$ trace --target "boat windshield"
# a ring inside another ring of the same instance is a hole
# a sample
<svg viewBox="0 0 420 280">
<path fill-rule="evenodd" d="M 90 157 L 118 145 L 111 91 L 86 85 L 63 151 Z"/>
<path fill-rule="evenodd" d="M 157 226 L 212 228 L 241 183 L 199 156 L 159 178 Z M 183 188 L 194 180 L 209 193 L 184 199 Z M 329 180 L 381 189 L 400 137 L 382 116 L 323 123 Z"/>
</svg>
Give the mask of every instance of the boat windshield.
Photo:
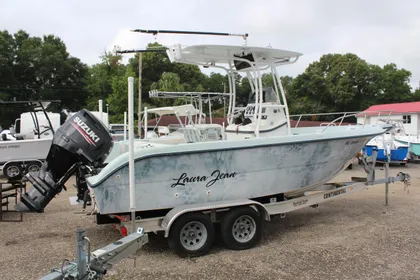
<svg viewBox="0 0 420 280">
<path fill-rule="evenodd" d="M 276 102 L 278 101 L 278 97 L 277 97 L 275 92 L 273 88 L 271 87 L 267 88 L 263 88 L 263 103 L 268 102 Z M 255 103 L 255 92 L 252 92 L 249 97 L 248 103 Z"/>
</svg>

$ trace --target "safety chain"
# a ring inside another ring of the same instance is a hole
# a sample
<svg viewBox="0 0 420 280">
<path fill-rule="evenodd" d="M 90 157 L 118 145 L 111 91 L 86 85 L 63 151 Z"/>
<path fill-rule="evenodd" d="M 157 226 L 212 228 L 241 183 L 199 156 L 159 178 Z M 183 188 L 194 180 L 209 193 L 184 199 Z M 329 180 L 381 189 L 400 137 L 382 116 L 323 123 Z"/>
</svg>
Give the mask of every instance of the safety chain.
<svg viewBox="0 0 420 280">
<path fill-rule="evenodd" d="M 409 192 L 409 186 L 411 185 L 410 178 L 405 178 L 403 182 L 404 182 L 404 191 L 408 190 L 407 191 L 408 194 Z M 409 177 L 408 173 L 406 177 L 408 176 Z"/>
<path fill-rule="evenodd" d="M 403 180 L 402 181 L 404 185 L 404 191 L 408 191 L 406 192 L 409 193 L 409 187 L 411 184 L 410 179 L 411 181 L 411 177 L 410 175 L 406 173 L 401 172 L 397 175 L 403 177 Z"/>
<path fill-rule="evenodd" d="M 87 267 L 88 277 L 87 279 L 90 280 L 99 280 L 103 278 L 103 275 L 98 273 L 95 271 L 91 270 L 89 264 L 85 267 Z"/>
</svg>

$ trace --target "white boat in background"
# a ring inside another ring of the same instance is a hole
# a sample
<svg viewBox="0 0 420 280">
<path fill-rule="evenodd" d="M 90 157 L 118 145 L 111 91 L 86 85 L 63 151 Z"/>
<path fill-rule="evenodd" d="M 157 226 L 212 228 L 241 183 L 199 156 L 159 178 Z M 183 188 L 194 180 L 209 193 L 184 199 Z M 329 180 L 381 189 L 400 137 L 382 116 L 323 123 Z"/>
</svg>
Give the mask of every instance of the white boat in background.
<svg viewBox="0 0 420 280">
<path fill-rule="evenodd" d="M 126 125 L 125 124 L 113 123 L 111 124 L 109 124 L 109 129 L 113 140 L 116 141 L 120 141 L 125 140 L 126 136 L 128 133 L 128 129 Z"/>
<path fill-rule="evenodd" d="M 372 156 L 374 148 L 378 151 L 376 158 L 377 162 L 387 162 L 389 157 L 390 163 L 400 163 L 404 165 L 408 162 L 409 152 L 409 146 L 405 144 L 398 142 L 396 139 L 393 131 L 389 131 L 381 135 L 377 136 L 370 140 L 363 149 L 363 152 L 368 156 Z"/>
<path fill-rule="evenodd" d="M 60 125 L 60 115 L 57 113 L 47 112 L 46 109 L 51 104 L 59 101 L 8 101 L 10 102 L 1 101 L 0 103 L 2 106 L 19 104 L 27 106 L 34 111 L 22 113 L 19 118 L 15 121 L 15 125 L 12 130 L 1 135 L 0 146 L 0 165 L 4 175 L 7 179 L 12 180 L 20 179 L 25 173 L 38 171 L 47 156 L 51 146 L 54 132 Z"/>
<path fill-rule="evenodd" d="M 335 126 L 291 128 L 286 99 L 276 67 L 295 62 L 301 54 L 270 48 L 239 46 L 204 45 L 185 47 L 176 44 L 167 51 L 170 61 L 224 69 L 228 72 L 230 90 L 229 95 L 228 124 L 221 140 L 208 142 L 200 136 L 190 143 L 171 145 L 158 145 L 152 142 L 134 151 L 135 165 L 136 210 L 140 213 L 161 210 L 168 210 L 180 205 L 239 199 L 275 199 L 279 200 L 306 192 L 330 180 L 347 167 L 354 157 L 370 139 L 385 132 L 391 126 L 369 125 Z M 87 178 L 88 185 L 95 198 L 100 214 L 128 213 L 130 209 L 127 203 L 129 198 L 128 153 L 124 153 L 109 162 L 97 175 Z M 248 76 L 252 90 L 250 100 L 244 111 L 244 118 L 242 122 L 235 120 L 236 113 L 235 102 L 236 97 L 235 76 L 240 71 Z M 276 84 L 273 88 L 263 88 L 261 78 L 262 70 L 270 70 Z M 201 132 L 193 125 L 189 130 L 199 136 Z"/>
<path fill-rule="evenodd" d="M 144 128 L 146 136 L 146 140 L 150 140 L 151 142 L 158 143 L 174 144 L 195 142 L 196 140 L 191 137 L 198 135 L 202 138 L 203 141 L 207 141 L 220 140 L 223 129 L 222 125 L 216 124 L 207 124 L 203 122 L 202 115 L 205 120 L 205 114 L 203 114 L 202 109 L 197 109 L 191 104 L 177 106 L 154 108 L 151 109 L 145 108 L 144 114 L 145 118 L 145 126 Z M 168 115 L 173 115 L 177 118 L 178 124 L 170 124 L 167 126 L 159 126 L 160 118 Z M 155 126 L 150 131 L 147 123 L 147 114 L 155 114 L 159 116 Z M 184 121 L 180 120 L 183 116 Z M 197 131 L 197 133 L 191 132 L 193 131 Z"/>
<path fill-rule="evenodd" d="M 409 158 L 412 160 L 419 161 L 420 159 L 420 136 L 416 135 L 398 135 L 400 136 L 396 136 L 396 141 L 402 145 L 406 145 L 409 146 Z"/>
<path fill-rule="evenodd" d="M 185 104 L 187 105 L 170 106 L 147 109 L 146 107 L 143 113 L 144 116 L 143 120 L 144 124 L 145 138 L 136 138 L 134 141 L 135 149 L 143 149 L 151 146 L 151 144 L 160 146 L 167 145 L 174 145 L 184 143 L 191 143 L 199 141 L 211 141 L 220 140 L 223 134 L 223 126 L 216 124 L 194 123 L 203 121 L 198 116 L 203 113 L 201 110 L 197 109 L 191 104 Z M 105 162 L 106 163 L 110 162 L 120 155 L 128 152 L 129 140 L 121 140 L 119 141 L 115 141 L 112 149 Z M 162 126 L 158 124 L 163 116 L 175 116 L 178 122 L 177 124 L 170 124 L 167 126 Z M 152 127 L 147 126 L 148 114 L 153 114 L 158 116 L 156 123 L 157 124 Z M 180 119 L 184 117 L 184 121 Z"/>
<path fill-rule="evenodd" d="M 420 159 L 420 136 L 415 134 L 408 134 L 404 128 L 404 127 L 401 121 L 399 121 L 396 130 L 395 141 L 401 145 L 405 145 L 409 147 L 409 158 L 410 160 L 419 161 Z"/>
<path fill-rule="evenodd" d="M 184 127 L 193 124 L 193 117 L 201 113 L 191 104 L 187 104 L 185 105 L 173 106 L 154 108 L 149 109 L 145 107 L 144 114 L 144 118 L 145 122 L 144 126 L 145 136 L 145 140 L 149 140 L 153 142 L 162 143 L 174 144 L 181 143 L 186 143 L 186 141 L 183 133 L 178 130 Z M 171 115 L 175 116 L 179 124 L 171 124 L 167 126 L 160 126 L 159 123 L 163 116 L 169 116 Z M 147 124 L 148 114 L 154 114 L 158 116 L 158 119 L 155 126 L 150 129 Z M 184 122 L 180 119 L 184 117 Z"/>
</svg>

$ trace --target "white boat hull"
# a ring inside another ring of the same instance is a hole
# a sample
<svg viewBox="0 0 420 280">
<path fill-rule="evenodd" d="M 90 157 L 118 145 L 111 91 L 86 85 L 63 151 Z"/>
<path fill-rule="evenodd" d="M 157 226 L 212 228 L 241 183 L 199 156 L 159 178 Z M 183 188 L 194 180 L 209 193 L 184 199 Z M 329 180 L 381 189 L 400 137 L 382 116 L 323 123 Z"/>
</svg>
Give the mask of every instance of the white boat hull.
<svg viewBox="0 0 420 280">
<path fill-rule="evenodd" d="M 43 160 L 46 158 L 51 146 L 52 138 L 45 138 L 41 139 L 16 140 L 10 141 L 0 141 L 0 163 L 4 163 L 10 161 L 24 161 L 37 159 L 39 160 Z"/>
<path fill-rule="evenodd" d="M 330 180 L 346 167 L 353 158 L 372 137 L 385 132 L 381 129 L 375 129 L 375 135 L 371 133 L 357 136 L 353 133 L 346 133 L 342 128 L 339 133 L 330 133 L 277 137 L 231 141 L 222 141 L 161 146 L 136 151 L 135 175 L 136 195 L 136 211 L 142 211 L 173 208 L 179 205 L 245 198 L 254 198 L 279 194 L 291 195 L 316 187 Z M 128 154 L 123 154 L 105 167 L 99 174 L 88 179 L 88 184 L 93 192 L 101 214 L 123 213 L 129 211 L 129 193 Z"/>
</svg>

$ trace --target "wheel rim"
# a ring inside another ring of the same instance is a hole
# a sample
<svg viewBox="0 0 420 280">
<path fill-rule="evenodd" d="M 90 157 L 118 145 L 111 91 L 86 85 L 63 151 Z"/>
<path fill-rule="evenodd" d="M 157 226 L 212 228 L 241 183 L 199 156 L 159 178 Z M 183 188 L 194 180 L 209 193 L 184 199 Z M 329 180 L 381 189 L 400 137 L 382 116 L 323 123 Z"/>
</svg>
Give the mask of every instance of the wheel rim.
<svg viewBox="0 0 420 280">
<path fill-rule="evenodd" d="M 20 173 L 20 171 L 18 167 L 12 165 L 7 168 L 6 173 L 8 177 L 15 177 L 19 175 Z"/>
<path fill-rule="evenodd" d="M 255 236 L 256 232 L 256 225 L 255 220 L 251 217 L 247 215 L 243 215 L 243 216 L 238 217 L 235 221 L 232 228 L 232 234 L 234 238 L 237 242 L 243 243 L 247 242 L 253 238 Z"/>
<path fill-rule="evenodd" d="M 28 168 L 28 171 L 31 172 L 37 172 L 41 169 L 40 168 L 38 165 L 34 164 L 32 166 L 31 164 Z"/>
<path fill-rule="evenodd" d="M 197 250 L 201 248 L 203 246 L 207 239 L 208 233 L 207 235 L 207 230 L 204 224 L 200 222 L 196 221 L 193 221 L 188 223 L 182 228 L 180 236 L 180 240 L 183 247 L 189 250 Z"/>
</svg>

